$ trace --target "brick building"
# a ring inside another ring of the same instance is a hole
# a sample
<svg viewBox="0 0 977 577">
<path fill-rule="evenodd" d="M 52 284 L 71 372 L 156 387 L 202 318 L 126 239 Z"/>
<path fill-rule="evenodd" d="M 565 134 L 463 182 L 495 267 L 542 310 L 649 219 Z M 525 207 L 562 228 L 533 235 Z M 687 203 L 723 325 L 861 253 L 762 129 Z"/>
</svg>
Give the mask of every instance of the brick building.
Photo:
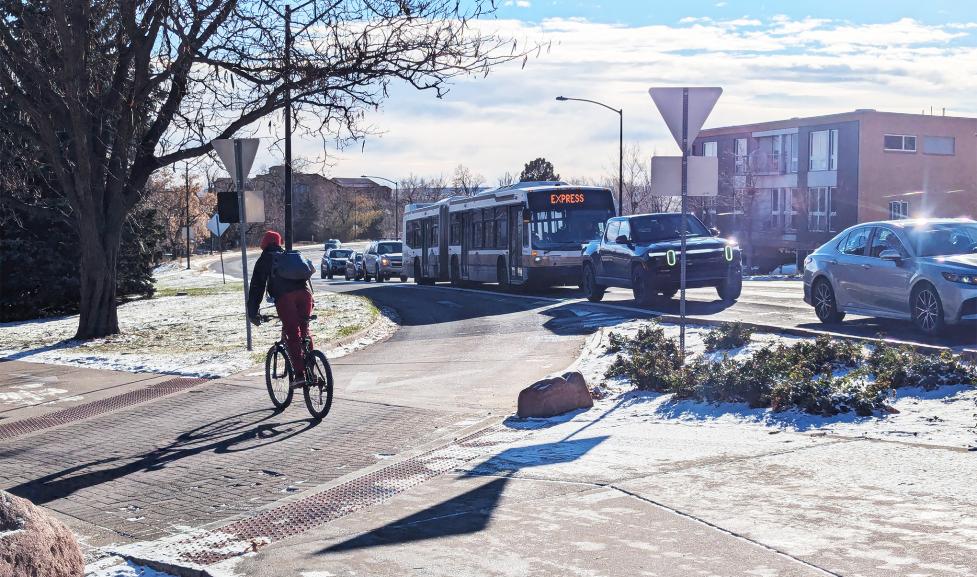
<svg viewBox="0 0 977 577">
<path fill-rule="evenodd" d="M 771 268 L 782 262 L 801 261 L 805 255 L 845 228 L 858 222 L 911 217 L 974 217 L 977 212 L 977 118 L 968 118 L 879 112 L 870 110 L 702 130 L 693 144 L 693 154 L 719 156 L 719 197 L 697 201 L 697 210 L 705 222 L 739 238 L 749 259 L 760 268 Z"/>
</svg>

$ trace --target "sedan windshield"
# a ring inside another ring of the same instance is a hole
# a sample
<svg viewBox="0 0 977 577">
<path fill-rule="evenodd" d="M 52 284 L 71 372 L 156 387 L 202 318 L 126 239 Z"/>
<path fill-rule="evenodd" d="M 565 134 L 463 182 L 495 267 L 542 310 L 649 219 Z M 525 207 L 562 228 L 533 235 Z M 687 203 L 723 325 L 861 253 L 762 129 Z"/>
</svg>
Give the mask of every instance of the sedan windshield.
<svg viewBox="0 0 977 577">
<path fill-rule="evenodd" d="M 906 230 L 917 255 L 925 257 L 934 256 L 947 256 L 973 253 L 977 252 L 977 223 L 928 223 Z"/>
<path fill-rule="evenodd" d="M 331 258 L 340 258 L 345 259 L 350 257 L 353 251 L 349 250 L 333 250 L 329 253 Z"/>
<path fill-rule="evenodd" d="M 635 217 L 630 219 L 631 235 L 632 241 L 638 243 L 650 243 L 680 238 L 681 214 L 660 214 Z M 696 217 L 689 215 L 686 219 L 686 237 L 701 236 L 711 236 L 710 232 Z"/>
<path fill-rule="evenodd" d="M 402 244 L 399 242 L 383 242 L 378 244 L 377 249 L 377 253 L 381 255 L 386 254 L 398 253 L 402 252 Z"/>
</svg>

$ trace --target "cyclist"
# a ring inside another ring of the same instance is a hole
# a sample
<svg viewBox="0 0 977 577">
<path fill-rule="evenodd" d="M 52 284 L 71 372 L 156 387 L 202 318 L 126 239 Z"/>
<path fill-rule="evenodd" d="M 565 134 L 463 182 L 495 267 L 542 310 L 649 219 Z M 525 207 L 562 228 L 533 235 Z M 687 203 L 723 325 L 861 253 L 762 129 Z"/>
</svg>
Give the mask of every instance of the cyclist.
<svg viewBox="0 0 977 577">
<path fill-rule="evenodd" d="M 263 236 L 260 243 L 263 252 L 255 264 L 248 297 L 248 317 L 254 325 L 260 325 L 259 307 L 265 291 L 274 299 L 277 312 L 283 328 L 283 334 L 295 375 L 293 386 L 303 386 L 305 382 L 305 373 L 302 340 L 305 336 L 312 340 L 309 331 L 309 320 L 314 305 L 312 292 L 308 281 L 288 279 L 272 274 L 272 266 L 275 253 L 284 253 L 281 234 L 270 229 Z"/>
</svg>

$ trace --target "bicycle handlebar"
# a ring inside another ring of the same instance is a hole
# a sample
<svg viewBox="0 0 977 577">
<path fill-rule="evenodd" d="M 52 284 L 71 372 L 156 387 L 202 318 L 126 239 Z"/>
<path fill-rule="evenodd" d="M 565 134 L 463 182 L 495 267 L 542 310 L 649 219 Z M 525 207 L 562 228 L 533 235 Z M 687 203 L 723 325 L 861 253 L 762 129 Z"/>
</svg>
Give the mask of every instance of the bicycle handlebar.
<svg viewBox="0 0 977 577">
<path fill-rule="evenodd" d="M 276 315 L 268 314 L 270 315 L 263 315 L 259 314 L 258 317 L 261 322 L 268 322 L 275 319 L 280 318 Z M 313 314 L 308 317 L 308 320 L 316 320 L 318 315 Z"/>
</svg>

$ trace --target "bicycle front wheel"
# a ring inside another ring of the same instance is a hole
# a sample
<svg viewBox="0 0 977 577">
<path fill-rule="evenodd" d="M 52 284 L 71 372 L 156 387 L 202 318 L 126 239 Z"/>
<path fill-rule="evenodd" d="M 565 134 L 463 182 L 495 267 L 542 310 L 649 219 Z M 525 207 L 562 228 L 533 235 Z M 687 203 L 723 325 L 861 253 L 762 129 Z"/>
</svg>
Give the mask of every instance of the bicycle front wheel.
<svg viewBox="0 0 977 577">
<path fill-rule="evenodd" d="M 292 370 L 290 362 L 284 349 L 281 345 L 277 343 L 271 347 L 266 355 L 265 364 L 266 387 L 272 402 L 277 410 L 283 410 L 291 403 L 293 396 L 293 390 L 291 386 L 291 380 Z"/>
<path fill-rule="evenodd" d="M 308 357 L 306 370 L 307 380 L 304 390 L 304 396 L 307 407 L 314 419 L 320 420 L 327 415 L 331 407 L 333 392 L 333 378 L 330 366 L 324 354 L 320 351 L 315 351 Z"/>
</svg>

